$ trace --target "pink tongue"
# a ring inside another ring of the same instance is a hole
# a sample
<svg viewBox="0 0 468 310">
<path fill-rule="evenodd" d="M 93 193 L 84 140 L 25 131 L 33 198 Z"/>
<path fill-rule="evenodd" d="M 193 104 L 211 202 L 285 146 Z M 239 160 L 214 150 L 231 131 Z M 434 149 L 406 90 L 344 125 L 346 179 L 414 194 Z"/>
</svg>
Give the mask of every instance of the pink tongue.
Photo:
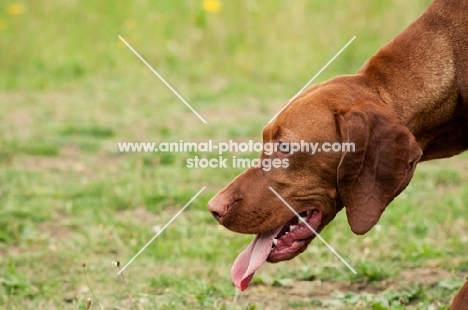
<svg viewBox="0 0 468 310">
<path fill-rule="evenodd" d="M 278 234 L 282 227 L 279 227 L 277 230 L 270 233 L 261 234 L 257 235 L 253 241 L 249 245 L 236 259 L 231 270 L 231 274 L 234 285 L 242 291 L 246 289 L 252 279 L 255 272 L 266 260 L 271 250 L 273 238 Z"/>
</svg>

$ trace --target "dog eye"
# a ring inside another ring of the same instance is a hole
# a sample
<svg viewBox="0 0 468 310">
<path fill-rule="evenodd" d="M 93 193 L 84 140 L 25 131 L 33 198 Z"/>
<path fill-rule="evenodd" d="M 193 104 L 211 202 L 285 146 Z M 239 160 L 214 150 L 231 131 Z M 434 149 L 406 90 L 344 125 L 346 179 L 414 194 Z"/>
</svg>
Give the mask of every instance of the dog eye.
<svg viewBox="0 0 468 310">
<path fill-rule="evenodd" d="M 288 143 L 283 142 L 279 142 L 279 146 L 278 149 L 281 153 L 286 154 L 290 153 L 290 144 Z"/>
</svg>

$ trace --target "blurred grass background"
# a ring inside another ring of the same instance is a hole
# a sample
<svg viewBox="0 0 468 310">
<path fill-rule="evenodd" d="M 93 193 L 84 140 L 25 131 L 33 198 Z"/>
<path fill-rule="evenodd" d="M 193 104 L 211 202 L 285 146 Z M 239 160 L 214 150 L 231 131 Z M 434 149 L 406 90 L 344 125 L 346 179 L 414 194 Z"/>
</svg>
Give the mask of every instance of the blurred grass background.
<svg viewBox="0 0 468 310">
<path fill-rule="evenodd" d="M 378 226 L 365 236 L 353 236 L 342 213 L 322 234 L 359 272 L 355 277 L 320 242 L 314 242 L 304 254 L 292 261 L 264 267 L 256 276 L 256 285 L 235 298 L 230 278 L 230 264 L 253 237 L 234 234 L 217 225 L 206 210 L 206 201 L 239 173 L 239 169 L 186 169 L 187 157 L 210 154 L 122 154 L 117 151 L 117 142 L 236 140 L 261 140 L 261 129 L 283 102 L 293 95 L 354 35 L 358 37 L 322 74 L 316 82 L 341 74 L 354 73 L 379 47 L 390 40 L 423 12 L 430 1 L 299 1 L 253 0 L 227 1 L 206 0 L 188 1 L 28 1 L 1 1 L 0 12 L 0 309 L 85 309 L 87 298 L 93 299 L 92 309 L 98 309 L 98 301 L 89 290 L 91 286 L 102 309 L 281 309 L 303 308 L 332 309 L 444 309 L 468 270 L 465 250 L 468 242 L 466 217 L 468 166 L 467 156 L 421 164 L 409 188 L 389 207 Z M 203 185 L 208 189 L 124 272 L 127 288 L 114 262 L 127 262 Z M 205 125 L 162 84 L 116 36 L 121 35 L 209 122 Z M 88 286 L 81 262 L 87 262 Z M 246 154 L 254 159 L 258 154 Z"/>
</svg>

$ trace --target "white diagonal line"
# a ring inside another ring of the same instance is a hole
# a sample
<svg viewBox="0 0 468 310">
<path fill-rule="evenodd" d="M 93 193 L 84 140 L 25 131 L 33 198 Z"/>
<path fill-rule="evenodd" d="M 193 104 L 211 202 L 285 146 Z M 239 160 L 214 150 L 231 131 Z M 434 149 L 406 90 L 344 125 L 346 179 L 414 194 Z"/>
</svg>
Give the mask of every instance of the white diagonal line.
<svg viewBox="0 0 468 310">
<path fill-rule="evenodd" d="M 297 216 L 299 220 L 307 226 L 330 250 L 333 253 L 351 270 L 354 274 L 358 273 L 336 252 L 336 250 L 327 243 L 305 220 L 287 203 L 272 187 L 268 187 L 286 206 Z"/>
<path fill-rule="evenodd" d="M 180 100 L 204 123 L 207 123 L 199 113 L 177 92 L 163 77 L 146 62 L 120 35 L 119 34 L 119 38 L 139 59 L 160 79 Z"/>
<path fill-rule="evenodd" d="M 269 123 L 270 123 L 285 109 L 290 105 L 292 101 L 310 85 L 327 67 L 340 55 L 342 51 L 348 47 L 354 40 L 356 37 L 355 35 L 353 38 L 349 40 L 347 44 L 345 45 L 325 64 L 299 92 L 288 101 L 286 105 L 284 105 L 280 111 L 275 114 L 268 122 Z"/>
<path fill-rule="evenodd" d="M 196 195 L 192 197 L 188 203 L 171 218 L 156 234 L 152 239 L 145 244 L 139 252 L 135 254 L 131 260 L 124 266 L 119 271 L 117 274 L 118 275 L 124 271 L 143 251 L 163 232 L 182 212 L 189 206 L 191 202 L 193 202 L 202 191 L 206 189 L 206 187 L 203 187 Z"/>
</svg>

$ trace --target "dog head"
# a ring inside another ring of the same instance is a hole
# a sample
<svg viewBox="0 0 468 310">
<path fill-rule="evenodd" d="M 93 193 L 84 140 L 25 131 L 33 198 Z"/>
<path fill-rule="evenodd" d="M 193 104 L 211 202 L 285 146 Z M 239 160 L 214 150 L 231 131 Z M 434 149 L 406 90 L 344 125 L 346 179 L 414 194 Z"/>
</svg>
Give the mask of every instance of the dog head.
<svg viewBox="0 0 468 310">
<path fill-rule="evenodd" d="M 242 233 L 259 234 L 251 246 L 238 257 L 239 263 L 233 267 L 233 274 L 245 282 L 254 268 L 265 260 L 275 262 L 290 259 L 304 251 L 315 236 L 313 230 L 319 232 L 345 207 L 349 224 L 355 234 L 364 234 L 374 226 L 389 203 L 408 185 L 422 152 L 413 135 L 400 121 L 395 113 L 383 104 L 379 97 L 365 87 L 359 79 L 344 76 L 313 86 L 287 106 L 263 131 L 263 144 L 279 146 L 273 151 L 261 153 L 260 161 L 276 159 L 287 163 L 287 167 L 274 168 L 270 170 L 254 167 L 247 169 L 209 201 L 208 207 L 218 221 L 228 229 Z M 304 219 L 299 220 L 286 204 Z M 259 261 L 251 267 L 247 261 Z M 259 259 L 252 259 L 256 254 Z M 297 144 L 302 148 L 297 150 Z"/>
</svg>

